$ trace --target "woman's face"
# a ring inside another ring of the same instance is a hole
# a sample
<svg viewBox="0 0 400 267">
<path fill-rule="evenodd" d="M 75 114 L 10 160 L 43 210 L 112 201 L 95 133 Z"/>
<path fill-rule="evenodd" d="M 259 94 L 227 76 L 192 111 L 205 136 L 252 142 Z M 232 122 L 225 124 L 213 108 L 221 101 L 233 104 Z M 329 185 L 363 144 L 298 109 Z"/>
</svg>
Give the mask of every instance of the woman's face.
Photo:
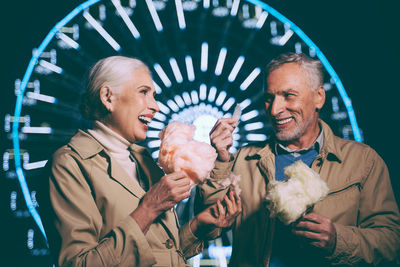
<svg viewBox="0 0 400 267">
<path fill-rule="evenodd" d="M 155 91 L 152 79 L 146 68 L 140 68 L 133 71 L 131 78 L 126 82 L 118 92 L 110 92 L 106 106 L 111 112 L 107 117 L 104 123 L 114 131 L 132 143 L 144 140 L 148 129 L 148 125 L 155 114 L 159 109 L 154 97 Z M 103 100 L 104 94 L 101 94 L 102 100 Z"/>
</svg>

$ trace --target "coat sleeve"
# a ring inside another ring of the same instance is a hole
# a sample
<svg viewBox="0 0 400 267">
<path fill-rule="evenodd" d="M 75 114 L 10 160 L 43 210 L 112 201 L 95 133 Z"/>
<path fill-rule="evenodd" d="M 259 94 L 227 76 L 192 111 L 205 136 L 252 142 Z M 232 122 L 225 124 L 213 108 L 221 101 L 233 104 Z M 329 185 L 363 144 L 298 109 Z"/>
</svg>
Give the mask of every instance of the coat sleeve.
<svg viewBox="0 0 400 267">
<path fill-rule="evenodd" d="M 181 228 L 180 226 L 179 233 L 181 248 L 181 250 L 185 258 L 189 258 L 194 256 L 202 252 L 203 250 L 204 244 L 203 240 L 201 240 L 195 236 L 193 232 L 191 231 L 189 223 L 184 224 Z"/>
<path fill-rule="evenodd" d="M 337 239 L 335 251 L 329 258 L 334 264 L 355 265 L 363 263 L 386 266 L 390 266 L 385 264 L 399 262 L 400 242 L 400 218 L 398 209 L 391 185 L 388 170 L 384 162 L 375 151 L 371 149 L 366 154 L 368 166 L 371 166 L 366 172 L 365 178 L 361 187 L 361 193 L 359 206 L 358 227 L 354 226 L 346 226 L 339 224 L 335 224 L 337 235 Z"/>
<path fill-rule="evenodd" d="M 94 193 L 86 179 L 87 166 L 83 167 L 78 156 L 72 153 L 56 153 L 51 165 L 48 192 L 50 215 L 46 216 L 45 224 L 55 230 L 47 230 L 50 246 L 56 255 L 59 266 L 149 266 L 156 263 L 147 240 L 134 219 L 129 216 L 123 219 L 105 236 L 100 236 L 101 227 L 103 219 L 93 197 Z"/>
<path fill-rule="evenodd" d="M 210 206 L 217 202 L 217 200 L 222 200 L 227 193 L 229 188 L 222 188 L 218 185 L 217 181 L 227 178 L 230 174 L 233 166 L 234 161 L 226 162 L 222 162 L 217 160 L 213 169 L 210 174 L 210 179 L 207 179 L 206 183 L 197 185 L 197 195 L 195 201 L 195 212 L 196 214 L 200 212 L 209 206 Z M 222 229 L 218 228 L 214 228 L 207 233 L 205 238 L 209 240 L 214 239 L 221 235 Z"/>
</svg>

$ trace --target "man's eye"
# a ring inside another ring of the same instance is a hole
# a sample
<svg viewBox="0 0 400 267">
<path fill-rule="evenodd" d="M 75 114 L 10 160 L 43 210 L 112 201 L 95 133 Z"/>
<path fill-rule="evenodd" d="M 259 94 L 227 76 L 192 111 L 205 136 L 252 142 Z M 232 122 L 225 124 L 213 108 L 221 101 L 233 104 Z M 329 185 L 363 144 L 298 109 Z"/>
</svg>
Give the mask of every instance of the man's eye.
<svg viewBox="0 0 400 267">
<path fill-rule="evenodd" d="M 140 93 L 144 93 L 142 94 L 147 95 L 148 91 L 149 90 L 141 90 Z"/>
<path fill-rule="evenodd" d="M 291 93 L 287 93 L 283 96 L 285 96 L 285 98 L 291 98 L 295 96 L 295 95 Z"/>
</svg>

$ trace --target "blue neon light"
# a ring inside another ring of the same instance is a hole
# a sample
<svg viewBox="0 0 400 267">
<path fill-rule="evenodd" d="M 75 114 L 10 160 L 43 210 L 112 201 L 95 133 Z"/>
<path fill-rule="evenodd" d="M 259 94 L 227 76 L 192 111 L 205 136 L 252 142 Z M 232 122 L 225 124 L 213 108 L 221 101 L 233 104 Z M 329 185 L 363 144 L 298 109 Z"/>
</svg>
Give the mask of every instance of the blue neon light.
<svg viewBox="0 0 400 267">
<path fill-rule="evenodd" d="M 19 120 L 21 113 L 23 97 L 27 84 L 31 76 L 39 57 L 58 31 L 63 27 L 78 14 L 85 9 L 101 0 L 90 0 L 83 3 L 77 7 L 63 19 L 55 25 L 47 35 L 34 54 L 31 59 L 20 86 L 20 92 L 17 96 L 12 129 L 12 137 L 14 149 L 14 157 L 16 172 L 27 207 L 31 215 L 38 226 L 47 242 L 47 239 L 41 219 L 36 209 L 33 204 L 25 177 L 21 165 L 18 126 L 19 128 Z"/>
</svg>

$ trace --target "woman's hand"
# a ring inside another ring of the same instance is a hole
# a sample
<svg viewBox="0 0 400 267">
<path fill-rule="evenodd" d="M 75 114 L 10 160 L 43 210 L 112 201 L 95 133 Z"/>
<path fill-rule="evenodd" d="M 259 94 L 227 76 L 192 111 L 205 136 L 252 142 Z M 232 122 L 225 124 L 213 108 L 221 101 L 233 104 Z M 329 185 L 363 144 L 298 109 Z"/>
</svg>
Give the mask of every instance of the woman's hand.
<svg viewBox="0 0 400 267">
<path fill-rule="evenodd" d="M 235 220 L 242 210 L 241 201 L 239 197 L 235 193 L 231 191 L 228 196 L 224 196 L 223 203 L 219 200 L 213 205 L 209 207 L 200 213 L 190 222 L 190 226 L 193 233 L 198 237 L 203 237 L 207 232 L 212 230 L 215 228 L 227 228 L 231 226 Z"/>
<path fill-rule="evenodd" d="M 171 208 L 184 199 L 190 197 L 191 180 L 184 172 L 174 172 L 163 177 L 147 191 L 140 204 L 131 214 L 131 215 L 136 221 L 143 232 L 145 234 L 155 219 L 163 213 Z"/>
</svg>

